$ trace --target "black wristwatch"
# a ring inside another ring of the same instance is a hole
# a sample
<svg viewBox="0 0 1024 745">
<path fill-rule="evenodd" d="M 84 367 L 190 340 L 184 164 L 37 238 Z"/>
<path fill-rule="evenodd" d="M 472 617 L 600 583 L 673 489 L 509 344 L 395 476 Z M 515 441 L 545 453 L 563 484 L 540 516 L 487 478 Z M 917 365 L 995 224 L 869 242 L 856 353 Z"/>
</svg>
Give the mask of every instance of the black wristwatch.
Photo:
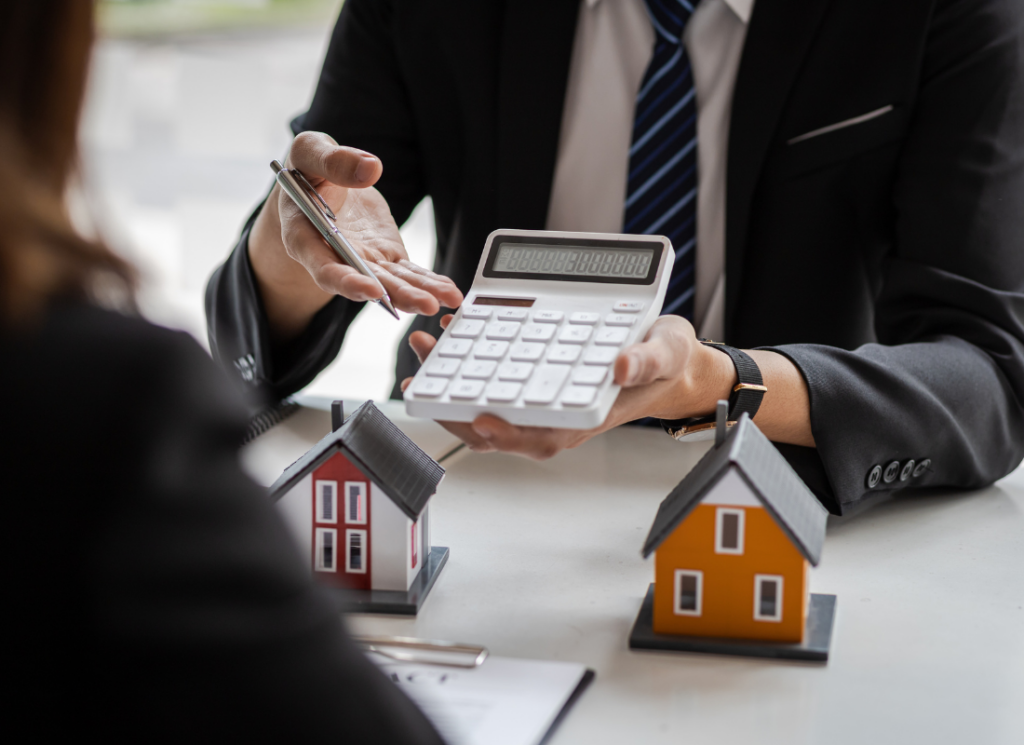
<svg viewBox="0 0 1024 745">
<path fill-rule="evenodd" d="M 727 426 L 733 426 L 743 412 L 747 413 L 752 419 L 756 414 L 767 390 L 758 366 L 751 357 L 741 350 L 702 338 L 701 343 L 729 355 L 733 362 L 737 372 L 738 382 L 733 388 L 728 401 Z M 713 438 L 715 431 L 715 415 L 674 420 L 660 420 L 666 432 L 676 440 L 694 441 Z"/>
</svg>

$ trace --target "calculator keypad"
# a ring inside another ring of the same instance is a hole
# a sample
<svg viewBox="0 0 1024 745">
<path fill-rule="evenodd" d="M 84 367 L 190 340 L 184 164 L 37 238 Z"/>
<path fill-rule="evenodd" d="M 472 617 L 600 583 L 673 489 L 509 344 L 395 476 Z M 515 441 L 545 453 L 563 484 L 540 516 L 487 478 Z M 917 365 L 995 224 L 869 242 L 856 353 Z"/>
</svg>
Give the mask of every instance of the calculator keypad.
<svg viewBox="0 0 1024 745">
<path fill-rule="evenodd" d="M 449 391 L 450 397 L 460 399 L 475 399 L 479 397 L 484 387 L 484 382 L 477 380 L 461 380 L 453 383 Z"/>
<path fill-rule="evenodd" d="M 518 398 L 519 394 L 522 389 L 522 384 L 518 383 L 504 382 L 499 382 L 488 385 L 486 391 L 487 400 L 501 402 L 510 402 Z"/>
<path fill-rule="evenodd" d="M 473 360 L 464 365 L 462 371 L 462 376 L 466 378 L 487 380 L 491 378 L 495 371 L 498 363 L 490 360 Z"/>
<path fill-rule="evenodd" d="M 539 360 L 544 353 L 545 345 L 540 343 L 524 343 L 526 342 L 513 345 L 510 356 L 510 359 L 514 361 L 524 361 L 531 362 Z"/>
<path fill-rule="evenodd" d="M 513 381 L 524 381 L 528 379 L 533 371 L 535 365 L 528 363 L 504 363 L 498 369 L 498 377 L 500 380 Z"/>
<path fill-rule="evenodd" d="M 460 367 L 460 362 L 456 359 L 437 359 L 430 363 L 426 369 L 427 376 L 442 377 L 452 377 L 457 373 Z"/>
<path fill-rule="evenodd" d="M 524 395 L 525 402 L 532 404 L 549 404 L 554 402 L 558 393 L 569 374 L 570 367 L 562 365 L 549 365 L 540 367 L 527 385 Z"/>
<path fill-rule="evenodd" d="M 576 362 L 580 355 L 581 348 L 577 346 L 557 345 L 550 348 L 547 356 L 547 360 L 554 363 L 569 364 Z"/>
<path fill-rule="evenodd" d="M 514 339 L 520 331 L 521 324 L 512 322 L 496 322 L 488 325 L 486 331 L 486 339 L 507 340 Z"/>
<path fill-rule="evenodd" d="M 556 326 L 546 323 L 539 323 L 524 326 L 521 337 L 524 341 L 548 341 L 552 339 L 556 330 Z"/>
<path fill-rule="evenodd" d="M 645 304 L 638 301 L 620 301 L 613 304 L 611 312 L 570 312 L 466 305 L 439 347 L 436 357 L 428 362 L 424 376 L 415 380 L 412 390 L 417 396 L 432 398 L 446 394 L 453 400 L 513 404 L 519 402 L 536 406 L 559 404 L 565 407 L 584 408 L 594 403 L 601 388 L 611 377 L 610 367 L 629 338 Z"/>
<path fill-rule="evenodd" d="M 590 326 L 568 326 L 563 328 L 558 338 L 559 342 L 567 344 L 584 344 L 589 340 L 592 330 Z"/>
<path fill-rule="evenodd" d="M 462 319 L 455 323 L 451 332 L 451 336 L 457 338 L 466 338 L 473 339 L 478 337 L 483 329 L 484 325 L 484 321 L 480 320 L 470 320 Z"/>
<path fill-rule="evenodd" d="M 444 342 L 439 350 L 440 357 L 454 357 L 458 358 L 465 357 L 472 347 L 472 341 L 464 339 L 449 339 Z"/>
<path fill-rule="evenodd" d="M 474 357 L 478 359 L 499 360 L 503 358 L 508 350 L 509 346 L 509 342 L 505 341 L 483 341 L 477 343 L 473 350 Z"/>
</svg>

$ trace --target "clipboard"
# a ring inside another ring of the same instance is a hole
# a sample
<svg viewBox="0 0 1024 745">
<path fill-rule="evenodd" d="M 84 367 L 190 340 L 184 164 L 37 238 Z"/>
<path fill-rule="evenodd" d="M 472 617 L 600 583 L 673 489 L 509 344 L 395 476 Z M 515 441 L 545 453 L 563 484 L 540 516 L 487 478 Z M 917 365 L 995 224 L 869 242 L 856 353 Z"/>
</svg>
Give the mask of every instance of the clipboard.
<svg viewBox="0 0 1024 745">
<path fill-rule="evenodd" d="M 449 745 L 542 745 L 547 742 L 594 678 L 594 671 L 579 663 L 517 659 L 491 656 L 478 666 L 472 668 L 401 662 L 370 652 L 370 657 L 391 680 L 416 703 Z"/>
</svg>

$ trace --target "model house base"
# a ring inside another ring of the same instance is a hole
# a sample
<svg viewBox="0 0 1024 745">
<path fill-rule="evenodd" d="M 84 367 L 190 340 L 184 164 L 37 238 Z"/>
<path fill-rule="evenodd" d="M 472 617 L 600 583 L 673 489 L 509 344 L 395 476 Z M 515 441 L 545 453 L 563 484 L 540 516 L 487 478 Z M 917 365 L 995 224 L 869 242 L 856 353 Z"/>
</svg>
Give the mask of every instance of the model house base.
<svg viewBox="0 0 1024 745">
<path fill-rule="evenodd" d="M 364 590 L 341 588 L 329 588 L 328 592 L 336 599 L 342 611 L 348 613 L 365 613 L 415 616 L 425 601 L 447 561 L 450 553 L 448 547 L 432 546 L 420 571 L 407 592 L 386 590 Z"/>
<path fill-rule="evenodd" d="M 645 649 L 707 653 L 780 659 L 790 659 L 826 662 L 829 658 L 837 599 L 835 595 L 811 594 L 803 641 L 798 643 L 758 641 L 700 636 L 680 636 L 655 633 L 652 629 L 655 586 L 651 583 L 629 638 L 630 649 Z"/>
</svg>

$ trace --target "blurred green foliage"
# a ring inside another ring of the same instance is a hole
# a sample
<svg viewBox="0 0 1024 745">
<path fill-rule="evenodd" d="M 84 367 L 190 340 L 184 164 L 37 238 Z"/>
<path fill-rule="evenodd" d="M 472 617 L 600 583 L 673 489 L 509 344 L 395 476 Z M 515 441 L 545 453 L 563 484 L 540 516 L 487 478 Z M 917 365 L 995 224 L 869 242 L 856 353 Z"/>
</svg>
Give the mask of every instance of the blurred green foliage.
<svg viewBox="0 0 1024 745">
<path fill-rule="evenodd" d="M 251 29 L 284 28 L 299 25 L 327 24 L 335 19 L 343 0 L 101 0 L 97 5 L 98 25 L 101 35 L 109 37 L 145 37 L 183 35 Z"/>
</svg>

